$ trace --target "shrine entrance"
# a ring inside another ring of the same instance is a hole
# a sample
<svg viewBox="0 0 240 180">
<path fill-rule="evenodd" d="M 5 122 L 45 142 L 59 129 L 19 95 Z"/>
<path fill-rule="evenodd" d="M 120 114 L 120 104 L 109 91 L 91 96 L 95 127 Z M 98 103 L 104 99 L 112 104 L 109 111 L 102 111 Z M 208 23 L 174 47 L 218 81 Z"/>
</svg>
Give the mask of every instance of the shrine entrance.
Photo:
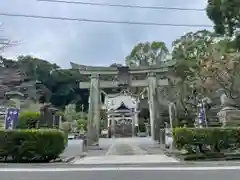
<svg viewBox="0 0 240 180">
<path fill-rule="evenodd" d="M 130 137 L 134 136 L 135 132 L 134 134 L 135 125 L 139 119 L 135 118 L 138 116 L 137 105 L 136 99 L 128 95 L 120 94 L 116 94 L 114 95 L 107 95 L 105 99 L 105 105 L 107 109 L 108 120 L 108 124 L 109 138 L 114 137 Z"/>
<path fill-rule="evenodd" d="M 168 80 L 166 77 L 169 71 L 169 67 L 173 65 L 166 63 L 159 66 L 145 67 L 105 67 L 87 66 L 71 63 L 73 69 L 78 69 L 80 74 L 88 77 L 90 79 L 86 82 L 80 82 L 79 85 L 81 89 L 89 89 L 90 91 L 89 101 L 88 118 L 87 144 L 90 145 L 98 144 L 100 128 L 100 110 L 101 104 L 100 97 L 101 89 L 112 88 L 128 89 L 134 87 L 143 88 L 147 88 L 148 100 L 150 116 L 151 131 L 151 135 L 153 140 L 159 140 L 160 126 L 164 124 L 161 114 L 161 109 L 159 105 L 160 99 L 158 88 L 162 86 L 168 86 Z M 120 122 L 128 122 L 129 118 L 134 116 L 134 113 L 130 113 L 131 108 L 124 101 L 124 106 L 128 108 L 124 110 L 129 112 L 123 112 L 123 109 L 113 108 L 112 111 L 112 115 L 116 118 L 111 122 L 121 124 Z M 118 127 L 117 130 L 120 134 L 127 134 L 125 128 L 129 129 L 130 125 L 123 125 L 125 126 L 117 125 L 112 127 Z M 106 75 L 109 78 L 106 81 Z M 132 118 L 132 123 L 134 120 L 136 118 Z M 119 118 L 123 114 L 125 116 Z M 105 76 L 102 80 L 101 78 Z"/>
</svg>

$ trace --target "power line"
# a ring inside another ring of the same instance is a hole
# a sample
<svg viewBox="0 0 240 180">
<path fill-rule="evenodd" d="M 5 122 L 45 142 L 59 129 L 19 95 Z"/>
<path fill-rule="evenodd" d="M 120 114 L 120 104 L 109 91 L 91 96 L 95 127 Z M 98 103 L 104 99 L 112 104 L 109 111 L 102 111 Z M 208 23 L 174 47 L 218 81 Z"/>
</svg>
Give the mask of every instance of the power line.
<svg viewBox="0 0 240 180">
<path fill-rule="evenodd" d="M 76 4 L 83 5 L 101 6 L 110 7 L 114 7 L 129 8 L 144 9 L 148 9 L 165 10 L 170 10 L 187 11 L 205 11 L 205 9 L 191 8 L 187 8 L 173 7 L 155 6 L 149 6 L 131 5 L 117 4 L 103 3 L 87 2 L 79 1 L 75 1 L 57 0 L 36 0 L 39 1 L 43 2 L 58 3 Z"/>
<path fill-rule="evenodd" d="M 165 23 L 147 22 L 128 21 L 123 21 L 105 20 L 86 19 L 82 18 L 71 18 L 65 17 L 47 16 L 35 15 L 21 14 L 3 13 L 0 13 L 0 16 L 15 17 L 29 18 L 40 19 L 58 20 L 63 21 L 69 21 L 88 22 L 96 23 L 115 24 L 124 24 L 133 25 L 152 26 L 163 26 L 182 27 L 199 27 L 206 28 L 213 27 L 212 25 L 196 24 L 181 24 Z"/>
</svg>

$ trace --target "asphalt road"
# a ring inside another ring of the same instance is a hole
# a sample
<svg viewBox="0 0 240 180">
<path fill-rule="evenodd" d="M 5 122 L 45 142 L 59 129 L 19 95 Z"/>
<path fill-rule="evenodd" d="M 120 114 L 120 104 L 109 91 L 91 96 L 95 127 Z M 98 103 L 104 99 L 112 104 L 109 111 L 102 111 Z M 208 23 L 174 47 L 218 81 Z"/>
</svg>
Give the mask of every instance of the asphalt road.
<svg viewBox="0 0 240 180">
<path fill-rule="evenodd" d="M 118 169 L 118 167 L 111 168 L 113 169 L 107 168 L 100 169 L 94 168 L 86 169 L 82 168 L 76 169 L 52 169 L 49 171 L 44 172 L 44 169 L 41 169 L 34 172 L 27 172 L 23 171 L 18 173 L 16 168 L 13 172 L 4 172 L 3 169 L 0 169 L 1 180 L 80 180 L 78 179 L 85 180 L 124 180 L 122 179 L 131 180 L 191 180 L 204 180 L 202 179 L 209 180 L 225 180 L 230 178 L 232 180 L 239 180 L 240 174 L 240 166 L 236 169 L 208 169 L 204 166 L 202 170 L 200 169 L 194 169 L 196 170 L 190 169 L 175 169 L 175 170 L 170 168 L 165 170 L 160 168 L 161 169 L 153 169 L 153 170 L 142 167 L 142 169 L 137 169 L 135 170 L 130 168 L 128 169 Z"/>
</svg>

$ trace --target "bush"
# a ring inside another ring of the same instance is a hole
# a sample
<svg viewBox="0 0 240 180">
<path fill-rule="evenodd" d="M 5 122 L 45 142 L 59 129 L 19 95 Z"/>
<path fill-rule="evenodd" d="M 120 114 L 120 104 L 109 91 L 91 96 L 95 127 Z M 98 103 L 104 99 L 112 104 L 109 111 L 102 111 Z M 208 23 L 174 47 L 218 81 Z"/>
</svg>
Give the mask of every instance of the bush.
<svg viewBox="0 0 240 180">
<path fill-rule="evenodd" d="M 231 150 L 229 151 L 236 149 L 240 147 L 240 128 L 219 128 L 221 127 L 216 128 L 212 127 L 213 128 L 175 128 L 173 132 L 174 143 L 175 143 L 177 149 L 183 149 L 187 150 L 188 154 L 200 153 L 213 152 L 221 152 L 225 150 Z"/>
<path fill-rule="evenodd" d="M 139 124 L 138 128 L 139 130 L 139 132 L 146 132 L 146 128 L 145 124 Z"/>
<path fill-rule="evenodd" d="M 54 129 L 40 129 L 22 130 L 0 130 L 0 157 L 3 161 L 24 162 L 32 162 L 36 161 L 41 162 L 48 162 L 55 159 L 64 151 L 65 147 L 65 133 L 62 131 Z"/>
<path fill-rule="evenodd" d="M 26 129 L 37 128 L 40 120 L 40 112 L 37 112 L 27 111 L 25 112 L 21 112 L 18 119 L 17 129 Z"/>
<path fill-rule="evenodd" d="M 229 127 L 239 127 L 240 125 L 240 120 L 238 119 L 236 120 L 231 120 L 226 123 L 226 126 Z"/>
<path fill-rule="evenodd" d="M 71 123 L 69 122 L 63 122 L 61 125 L 60 129 L 66 133 L 67 134 L 71 132 L 72 128 Z"/>
<path fill-rule="evenodd" d="M 77 120 L 78 125 L 77 126 L 77 128 L 78 130 L 83 129 L 86 131 L 87 129 L 88 121 L 84 119 L 81 119 Z"/>
<path fill-rule="evenodd" d="M 185 161 L 189 161 L 204 160 L 224 160 L 225 156 L 223 153 L 213 153 L 209 152 L 211 153 L 199 153 L 186 155 L 184 158 Z"/>
</svg>

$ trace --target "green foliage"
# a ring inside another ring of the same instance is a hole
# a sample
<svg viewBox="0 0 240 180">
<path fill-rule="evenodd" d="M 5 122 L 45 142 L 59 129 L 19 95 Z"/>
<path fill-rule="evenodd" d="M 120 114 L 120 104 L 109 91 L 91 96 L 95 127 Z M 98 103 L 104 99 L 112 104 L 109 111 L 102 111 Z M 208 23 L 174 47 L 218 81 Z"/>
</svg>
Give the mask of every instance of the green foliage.
<svg viewBox="0 0 240 180">
<path fill-rule="evenodd" d="M 231 150 L 239 148 L 240 136 L 240 128 L 221 128 L 213 127 L 211 128 L 175 128 L 173 132 L 174 142 L 177 148 L 180 149 L 185 149 L 190 154 L 200 153 L 215 152 L 221 152 L 225 150 Z"/>
<path fill-rule="evenodd" d="M 25 100 L 24 103 L 21 104 L 20 112 L 21 111 L 40 111 L 41 105 L 40 103 L 33 103 L 35 102 Z"/>
<path fill-rule="evenodd" d="M 166 59 L 169 54 L 169 51 L 164 42 L 157 42 L 156 41 L 149 43 L 151 42 L 141 43 L 137 44 L 132 50 L 130 54 L 126 57 L 126 64 L 131 67 L 133 66 L 134 67 L 144 66 L 146 67 L 155 65 L 159 65 Z"/>
<path fill-rule="evenodd" d="M 38 128 L 38 126 L 40 119 L 40 112 L 26 111 L 25 112 L 21 112 L 19 115 L 19 117 L 17 127 L 19 129 L 27 129 Z"/>
<path fill-rule="evenodd" d="M 240 1 L 238 0 L 208 0 L 208 4 L 206 9 L 208 17 L 213 21 L 214 25 L 215 32 L 219 34 L 228 36 L 233 37 L 234 37 L 235 47 L 235 48 L 239 49 L 240 47 L 240 36 L 239 32 L 240 24 L 240 10 L 239 12 L 240 6 Z"/>
<path fill-rule="evenodd" d="M 64 117 L 62 116 L 64 116 L 64 112 L 60 111 L 57 111 L 55 114 L 55 115 L 60 116 Z"/>
<path fill-rule="evenodd" d="M 17 61 L 13 61 L 4 59 L 4 66 L 8 66 L 21 69 L 25 75 L 27 75 L 29 79 L 37 82 L 36 87 L 40 96 L 42 94 L 41 101 L 50 101 L 52 104 L 61 109 L 64 109 L 65 106 L 73 101 L 79 102 L 80 104 L 84 104 L 85 107 L 87 107 L 87 101 L 84 101 L 80 94 L 78 90 L 78 81 L 86 81 L 86 78 L 79 74 L 78 70 L 72 69 L 60 69 L 60 67 L 45 60 L 37 58 L 30 56 L 19 56 Z"/>
<path fill-rule="evenodd" d="M 65 135 L 63 131 L 52 129 L 32 129 L 30 130 L 14 130 L 8 131 L 0 130 L 0 141 L 1 139 L 0 148 L 0 157 L 3 161 L 26 162 L 39 161 L 44 162 L 48 162 L 55 159 L 64 151 L 65 147 Z"/>
<path fill-rule="evenodd" d="M 84 129 L 86 132 L 87 129 L 88 121 L 84 119 L 81 119 L 77 120 L 78 125 L 77 129 L 79 130 Z"/>
<path fill-rule="evenodd" d="M 206 30 L 203 30 L 195 32 L 190 32 L 178 39 L 176 39 L 173 43 L 173 48 L 172 57 L 176 62 L 175 74 L 183 79 L 192 79 L 192 77 L 196 75 L 196 70 L 198 70 L 199 69 L 200 61 L 208 57 L 209 53 L 208 52 L 209 45 L 214 42 L 214 41 L 218 36 L 215 34 Z"/>
<path fill-rule="evenodd" d="M 179 113 L 178 112 L 179 119 L 183 119 L 188 121 L 194 119 L 197 109 L 197 101 L 195 100 L 196 96 L 204 96 L 203 92 L 207 89 L 202 87 L 202 78 L 200 75 L 201 65 L 201 61 L 209 57 L 209 53 L 208 49 L 210 44 L 214 42 L 218 36 L 210 31 L 205 30 L 201 30 L 196 32 L 190 32 L 181 37 L 177 39 L 173 42 L 172 60 L 175 64 L 172 73 L 173 77 L 170 82 L 169 87 L 166 88 L 166 95 L 170 101 L 175 102 Z"/>
<path fill-rule="evenodd" d="M 173 83 L 169 85 L 168 94 L 175 98 L 170 101 L 175 101 L 179 112 L 181 112 L 177 114 L 182 116 L 181 119 L 189 120 L 187 118 L 194 119 L 197 109 L 197 105 L 196 96 L 199 99 L 213 96 L 213 92 L 216 92 L 219 88 L 224 89 L 228 97 L 235 99 L 239 96 L 239 83 L 237 83 L 239 79 L 239 60 L 239 56 L 235 48 L 234 42 L 228 38 L 224 38 L 214 33 L 204 30 L 195 32 L 191 32 L 174 41 L 173 44 L 172 58 L 176 63 L 173 72 L 175 78 Z"/>
<path fill-rule="evenodd" d="M 224 126 L 231 127 L 240 127 L 240 120 L 238 119 L 231 119 L 230 121 L 226 122 L 226 125 Z"/>
<path fill-rule="evenodd" d="M 109 66 L 110 67 L 123 67 L 123 65 L 122 64 L 114 63 Z"/>
<path fill-rule="evenodd" d="M 231 36 L 234 35 L 235 30 L 240 27 L 240 10 L 239 12 L 240 6 L 240 1 L 238 0 L 208 0 L 207 13 L 208 17 L 212 20 L 215 25 L 215 30 L 217 33 L 225 35 L 226 34 Z"/>
</svg>

